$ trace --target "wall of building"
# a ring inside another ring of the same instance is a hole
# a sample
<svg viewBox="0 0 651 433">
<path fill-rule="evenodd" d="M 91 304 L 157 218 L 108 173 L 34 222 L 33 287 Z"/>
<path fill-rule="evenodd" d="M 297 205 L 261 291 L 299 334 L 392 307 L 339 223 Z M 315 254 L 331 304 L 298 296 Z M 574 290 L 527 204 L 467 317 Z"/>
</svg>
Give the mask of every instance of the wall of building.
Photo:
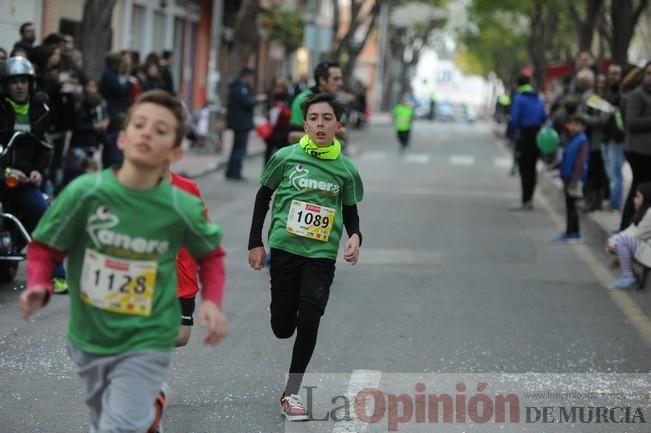
<svg viewBox="0 0 651 433">
<path fill-rule="evenodd" d="M 20 39 L 19 30 L 21 24 L 25 22 L 34 22 L 36 29 L 36 36 L 38 41 L 42 37 L 41 28 L 42 6 L 42 0 L 0 0 L 0 47 L 3 47 L 9 53 L 13 47 L 14 43 Z"/>
</svg>

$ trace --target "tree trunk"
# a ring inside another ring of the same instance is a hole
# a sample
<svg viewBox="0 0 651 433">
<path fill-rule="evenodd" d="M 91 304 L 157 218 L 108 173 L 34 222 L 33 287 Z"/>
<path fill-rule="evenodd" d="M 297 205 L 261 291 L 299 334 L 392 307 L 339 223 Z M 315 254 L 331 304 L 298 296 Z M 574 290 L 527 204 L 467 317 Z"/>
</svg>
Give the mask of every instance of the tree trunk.
<svg viewBox="0 0 651 433">
<path fill-rule="evenodd" d="M 235 33 L 235 38 L 233 46 L 229 54 L 226 75 L 223 81 L 225 85 L 221 86 L 221 96 L 222 100 L 226 100 L 228 83 L 233 79 L 237 77 L 242 68 L 248 64 L 249 59 L 258 47 L 259 37 L 257 27 L 257 19 L 260 6 L 260 0 L 243 0 L 238 13 L 236 23 L 234 27 Z"/>
<path fill-rule="evenodd" d="M 600 15 L 604 7 L 604 0 L 585 0 L 586 12 L 585 19 L 581 19 L 577 10 L 575 4 L 570 3 L 570 9 L 573 20 L 577 28 L 577 34 L 578 38 L 579 50 L 591 50 L 592 42 L 599 15 Z M 618 1 L 613 0 L 613 4 L 618 3 Z"/>
<path fill-rule="evenodd" d="M 89 79 L 99 79 L 104 67 L 104 58 L 107 52 L 111 50 L 112 36 L 111 22 L 113 10 L 117 0 L 86 0 L 84 5 L 79 42 L 83 60 L 83 68 L 84 72 Z"/>
<path fill-rule="evenodd" d="M 534 5 L 530 17 L 530 31 L 527 42 L 527 45 L 534 70 L 535 85 L 542 87 L 543 83 L 546 64 L 545 48 L 547 44 L 547 29 L 545 17 L 545 9 L 546 7 L 542 1 L 537 1 Z"/>
<path fill-rule="evenodd" d="M 641 0 L 635 8 L 632 0 L 620 0 L 618 1 L 613 1 L 611 5 L 611 15 L 612 29 L 610 43 L 612 62 L 616 64 L 623 65 L 628 64 L 628 49 L 636 26 L 642 13 L 648 7 L 648 0 Z"/>
<path fill-rule="evenodd" d="M 346 50 L 347 54 L 347 60 L 342 70 L 342 74 L 344 83 L 350 84 L 350 81 L 353 75 L 354 69 L 356 65 L 356 61 L 367 42 L 371 33 L 372 33 L 375 27 L 379 13 L 379 5 L 377 8 L 377 13 L 371 12 L 371 17 L 362 42 L 356 46 L 348 46 Z"/>
</svg>

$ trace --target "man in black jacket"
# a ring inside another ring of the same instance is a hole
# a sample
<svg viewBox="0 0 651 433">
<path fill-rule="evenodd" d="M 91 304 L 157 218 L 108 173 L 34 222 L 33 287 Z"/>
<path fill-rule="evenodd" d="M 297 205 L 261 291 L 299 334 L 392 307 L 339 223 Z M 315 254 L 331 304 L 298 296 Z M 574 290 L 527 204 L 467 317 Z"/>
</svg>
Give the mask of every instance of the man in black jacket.
<svg viewBox="0 0 651 433">
<path fill-rule="evenodd" d="M 254 82 L 255 71 L 248 67 L 244 67 L 240 73 L 239 77 L 230 83 L 227 106 L 227 128 L 233 130 L 234 135 L 233 144 L 228 163 L 226 174 L 227 179 L 236 181 L 243 180 L 241 172 L 243 160 L 246 156 L 248 139 L 249 132 L 254 128 L 254 110 L 258 101 L 252 87 Z"/>
<path fill-rule="evenodd" d="M 0 167 L 8 174 L 16 177 L 19 182 L 15 187 L 6 189 L 4 200 L 21 215 L 21 219 L 29 233 L 33 230 L 48 206 L 40 188 L 44 174 L 49 167 L 53 148 L 44 142 L 44 134 L 50 124 L 49 108 L 46 103 L 48 97 L 42 93 L 34 93 L 35 75 L 33 66 L 27 59 L 20 57 L 11 57 L 5 64 L 5 72 L 2 82 L 3 92 L 6 96 L 0 101 L 0 145 L 7 146 L 16 132 L 24 132 L 28 134 L 17 137 L 9 150 L 0 160 Z M 65 287 L 63 268 L 59 263 L 54 278 L 55 290 L 63 291 Z"/>
</svg>

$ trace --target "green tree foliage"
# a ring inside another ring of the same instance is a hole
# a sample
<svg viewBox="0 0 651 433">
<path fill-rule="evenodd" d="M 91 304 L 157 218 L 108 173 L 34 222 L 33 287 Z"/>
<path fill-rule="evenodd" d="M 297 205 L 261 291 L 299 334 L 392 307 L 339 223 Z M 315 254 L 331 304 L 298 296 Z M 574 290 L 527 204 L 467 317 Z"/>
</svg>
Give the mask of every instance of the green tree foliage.
<svg viewBox="0 0 651 433">
<path fill-rule="evenodd" d="M 288 52 L 292 52 L 299 48 L 303 40 L 305 22 L 301 14 L 293 10 L 283 9 L 275 5 L 261 16 L 261 24 L 269 33 L 270 39 L 276 41 L 282 45 Z"/>
<path fill-rule="evenodd" d="M 503 77 L 509 77 L 520 67 L 530 61 L 527 53 L 526 42 L 526 36 L 523 29 L 518 29 L 494 17 L 486 16 L 475 21 L 477 28 L 473 31 L 469 31 L 461 35 L 462 48 L 456 58 L 458 65 L 464 72 L 485 75 L 492 71 Z M 522 17 L 514 13 L 512 18 L 516 20 Z"/>
<path fill-rule="evenodd" d="M 486 73 L 493 70 L 503 78 L 509 79 L 524 65 L 533 65 L 538 81 L 542 80 L 547 63 L 570 60 L 576 50 L 578 31 L 570 13 L 568 2 L 560 0 L 473 0 L 470 9 L 470 19 L 473 25 L 460 37 L 464 47 L 461 58 L 465 63 L 480 69 L 471 72 Z"/>
</svg>

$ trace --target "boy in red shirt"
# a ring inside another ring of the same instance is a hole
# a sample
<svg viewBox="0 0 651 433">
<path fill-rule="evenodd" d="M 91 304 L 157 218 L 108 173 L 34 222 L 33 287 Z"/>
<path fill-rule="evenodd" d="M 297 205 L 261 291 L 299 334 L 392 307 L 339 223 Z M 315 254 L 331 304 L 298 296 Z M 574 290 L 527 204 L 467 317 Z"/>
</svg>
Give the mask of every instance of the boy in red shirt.
<svg viewBox="0 0 651 433">
<path fill-rule="evenodd" d="M 193 313 L 195 309 L 195 298 L 199 290 L 198 280 L 197 278 L 198 266 L 185 247 L 181 247 L 177 256 L 177 284 L 178 288 L 177 295 L 181 308 L 181 326 L 176 341 L 176 346 L 179 347 L 185 346 L 188 342 L 191 334 L 191 328 L 193 325 Z M 196 182 L 184 177 L 170 171 L 170 181 L 172 185 L 199 198 L 203 201 L 201 192 Z M 219 251 L 222 257 L 226 254 L 223 249 L 219 246 Z M 208 211 L 204 204 L 204 214 L 208 220 Z M 221 270 L 222 274 L 225 270 Z"/>
</svg>

